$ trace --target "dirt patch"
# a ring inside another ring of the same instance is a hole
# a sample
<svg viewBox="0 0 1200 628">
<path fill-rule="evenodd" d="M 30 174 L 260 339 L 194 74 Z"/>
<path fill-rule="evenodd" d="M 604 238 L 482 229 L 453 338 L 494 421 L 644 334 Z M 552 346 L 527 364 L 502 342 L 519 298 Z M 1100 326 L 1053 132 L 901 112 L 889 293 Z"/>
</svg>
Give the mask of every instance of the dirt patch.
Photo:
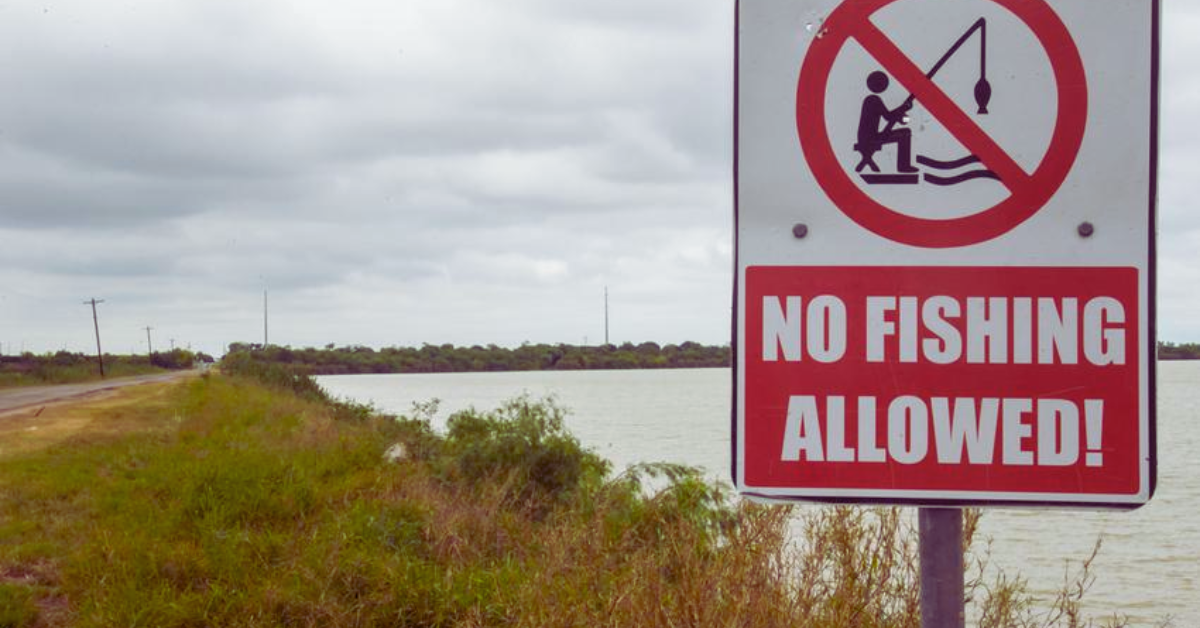
<svg viewBox="0 0 1200 628">
<path fill-rule="evenodd" d="M 58 584 L 58 577 L 56 571 L 49 562 L 38 562 L 34 563 L 11 565 L 0 568 L 0 581 L 9 584 L 20 584 L 30 586 L 36 585 L 43 586 L 50 586 Z"/>
</svg>

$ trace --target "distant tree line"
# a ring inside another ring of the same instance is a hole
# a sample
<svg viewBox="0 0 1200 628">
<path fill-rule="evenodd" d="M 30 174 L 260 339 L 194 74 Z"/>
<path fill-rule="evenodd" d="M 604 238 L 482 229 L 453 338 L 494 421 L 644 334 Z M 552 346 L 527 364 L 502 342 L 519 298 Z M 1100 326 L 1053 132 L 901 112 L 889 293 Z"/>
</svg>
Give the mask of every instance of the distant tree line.
<svg viewBox="0 0 1200 628">
<path fill-rule="evenodd" d="M 1194 343 L 1189 343 L 1177 344 L 1169 342 L 1158 342 L 1158 358 L 1161 360 L 1191 360 L 1200 359 L 1200 344 Z"/>
<path fill-rule="evenodd" d="M 39 355 L 29 352 L 13 355 L 0 355 L 0 387 L 26 385 L 67 383 L 99 378 L 99 366 L 97 356 L 63 350 Z M 170 351 L 156 352 L 151 356 L 104 354 L 105 373 L 109 377 L 116 377 L 190 368 L 197 362 L 214 362 L 213 357 L 203 353 L 196 353 L 183 349 L 175 349 Z"/>
<path fill-rule="evenodd" d="M 409 373 L 504 371 L 642 369 L 728 367 L 733 363 L 730 346 L 708 346 L 689 341 L 678 345 L 649 342 L 634 344 L 587 346 L 559 344 L 527 344 L 511 349 L 494 345 L 461 347 L 450 344 L 426 344 L 421 347 L 390 347 L 377 350 L 357 345 L 337 347 L 331 344 L 319 349 L 249 343 L 232 343 L 228 349 L 230 353 L 249 353 L 252 360 L 297 366 L 313 374 Z M 1159 342 L 1158 357 L 1163 360 L 1183 360 L 1200 359 L 1200 344 Z"/>
<path fill-rule="evenodd" d="M 527 344 L 511 349 L 494 345 L 461 347 L 450 344 L 426 344 L 421 347 L 390 347 L 377 350 L 362 346 L 352 346 L 296 349 L 286 346 L 234 343 L 229 346 L 229 354 L 248 354 L 253 360 L 292 365 L 314 374 L 401 373 L 570 370 L 650 369 L 728 367 L 732 363 L 730 346 L 706 346 L 691 341 L 678 344 L 660 345 L 654 342 L 635 344 L 584 346 L 560 344 Z"/>
</svg>

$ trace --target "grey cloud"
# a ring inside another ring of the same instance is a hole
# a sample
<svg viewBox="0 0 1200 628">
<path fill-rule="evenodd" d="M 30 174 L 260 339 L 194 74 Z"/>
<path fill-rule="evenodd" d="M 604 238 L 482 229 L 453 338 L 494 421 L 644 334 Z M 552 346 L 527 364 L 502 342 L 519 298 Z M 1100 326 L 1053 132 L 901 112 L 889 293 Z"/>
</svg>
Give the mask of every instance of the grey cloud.
<svg viewBox="0 0 1200 628">
<path fill-rule="evenodd" d="M 13 300 L 63 308 L 62 321 L 78 319 L 77 301 L 91 293 L 110 298 L 106 315 L 121 331 L 116 346 L 138 343 L 137 326 L 173 327 L 212 346 L 261 337 L 261 290 L 271 290 L 274 340 L 296 344 L 566 341 L 600 338 L 600 291 L 609 284 L 627 338 L 724 342 L 729 331 L 733 5 L 713 0 L 614 0 L 609 2 L 432 0 L 319 2 L 283 0 L 109 4 L 67 0 L 48 7 L 7 6 L 0 28 L 1 79 L 8 91 L 0 104 L 0 257 Z M 1196 55 L 1192 10 L 1168 5 L 1164 41 L 1176 53 L 1164 54 L 1162 200 L 1165 276 L 1194 266 L 1193 165 L 1200 138 L 1190 120 L 1199 82 L 1187 60 Z M 35 337 L 37 308 L 7 304 L 0 320 Z M 1169 291 L 1170 312 L 1186 312 L 1189 296 Z M 56 334 L 37 332 L 49 348 Z"/>
</svg>

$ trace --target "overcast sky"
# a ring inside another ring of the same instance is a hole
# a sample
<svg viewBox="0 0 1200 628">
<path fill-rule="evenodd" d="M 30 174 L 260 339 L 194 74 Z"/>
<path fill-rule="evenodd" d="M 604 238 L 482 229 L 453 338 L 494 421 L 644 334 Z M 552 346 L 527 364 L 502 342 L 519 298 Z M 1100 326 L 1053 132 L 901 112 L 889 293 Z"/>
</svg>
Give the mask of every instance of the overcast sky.
<svg viewBox="0 0 1200 628">
<path fill-rule="evenodd" d="M 732 0 L 154 0 L 21 0 L 0 8 L 0 351 L 94 351 L 89 298 L 96 296 L 106 352 L 145 352 L 148 325 L 156 350 L 174 343 L 217 354 L 231 341 L 261 342 L 263 290 L 270 294 L 270 341 L 291 346 L 566 343 L 603 342 L 605 286 L 609 291 L 611 341 L 725 343 L 729 341 L 732 264 Z M 1200 176 L 1200 124 L 1186 116 L 1200 113 L 1200 2 L 1165 0 L 1160 175 L 1159 336 L 1165 340 L 1200 342 Z"/>
</svg>

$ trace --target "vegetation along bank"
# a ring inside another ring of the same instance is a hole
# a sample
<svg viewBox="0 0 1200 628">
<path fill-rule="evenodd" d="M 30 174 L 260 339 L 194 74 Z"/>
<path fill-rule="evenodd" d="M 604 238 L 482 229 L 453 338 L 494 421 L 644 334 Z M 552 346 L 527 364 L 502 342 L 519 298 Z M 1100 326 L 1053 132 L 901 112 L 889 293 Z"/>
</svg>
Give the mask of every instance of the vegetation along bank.
<svg viewBox="0 0 1200 628">
<path fill-rule="evenodd" d="M 652 463 L 616 472 L 564 430 L 564 410 L 553 403 L 520 397 L 494 410 L 457 412 L 443 434 L 433 431 L 419 408 L 407 417 L 383 417 L 362 406 L 332 400 L 308 377 L 234 353 L 220 369 L 126 404 L 105 406 L 70 436 L 36 447 L 10 447 L 25 431 L 0 434 L 0 626 L 831 626 L 918 626 L 916 558 L 911 512 L 897 509 L 763 507 L 738 501 L 692 468 Z M 971 554 L 970 615 L 982 626 L 1075 626 L 1081 617 L 1080 598 L 1091 576 L 1084 570 L 1054 599 L 1037 602 L 1020 579 L 982 572 L 983 552 Z M 979 513 L 968 514 L 967 537 L 971 539 Z M 795 529 L 803 530 L 802 544 L 790 543 Z"/>
</svg>

